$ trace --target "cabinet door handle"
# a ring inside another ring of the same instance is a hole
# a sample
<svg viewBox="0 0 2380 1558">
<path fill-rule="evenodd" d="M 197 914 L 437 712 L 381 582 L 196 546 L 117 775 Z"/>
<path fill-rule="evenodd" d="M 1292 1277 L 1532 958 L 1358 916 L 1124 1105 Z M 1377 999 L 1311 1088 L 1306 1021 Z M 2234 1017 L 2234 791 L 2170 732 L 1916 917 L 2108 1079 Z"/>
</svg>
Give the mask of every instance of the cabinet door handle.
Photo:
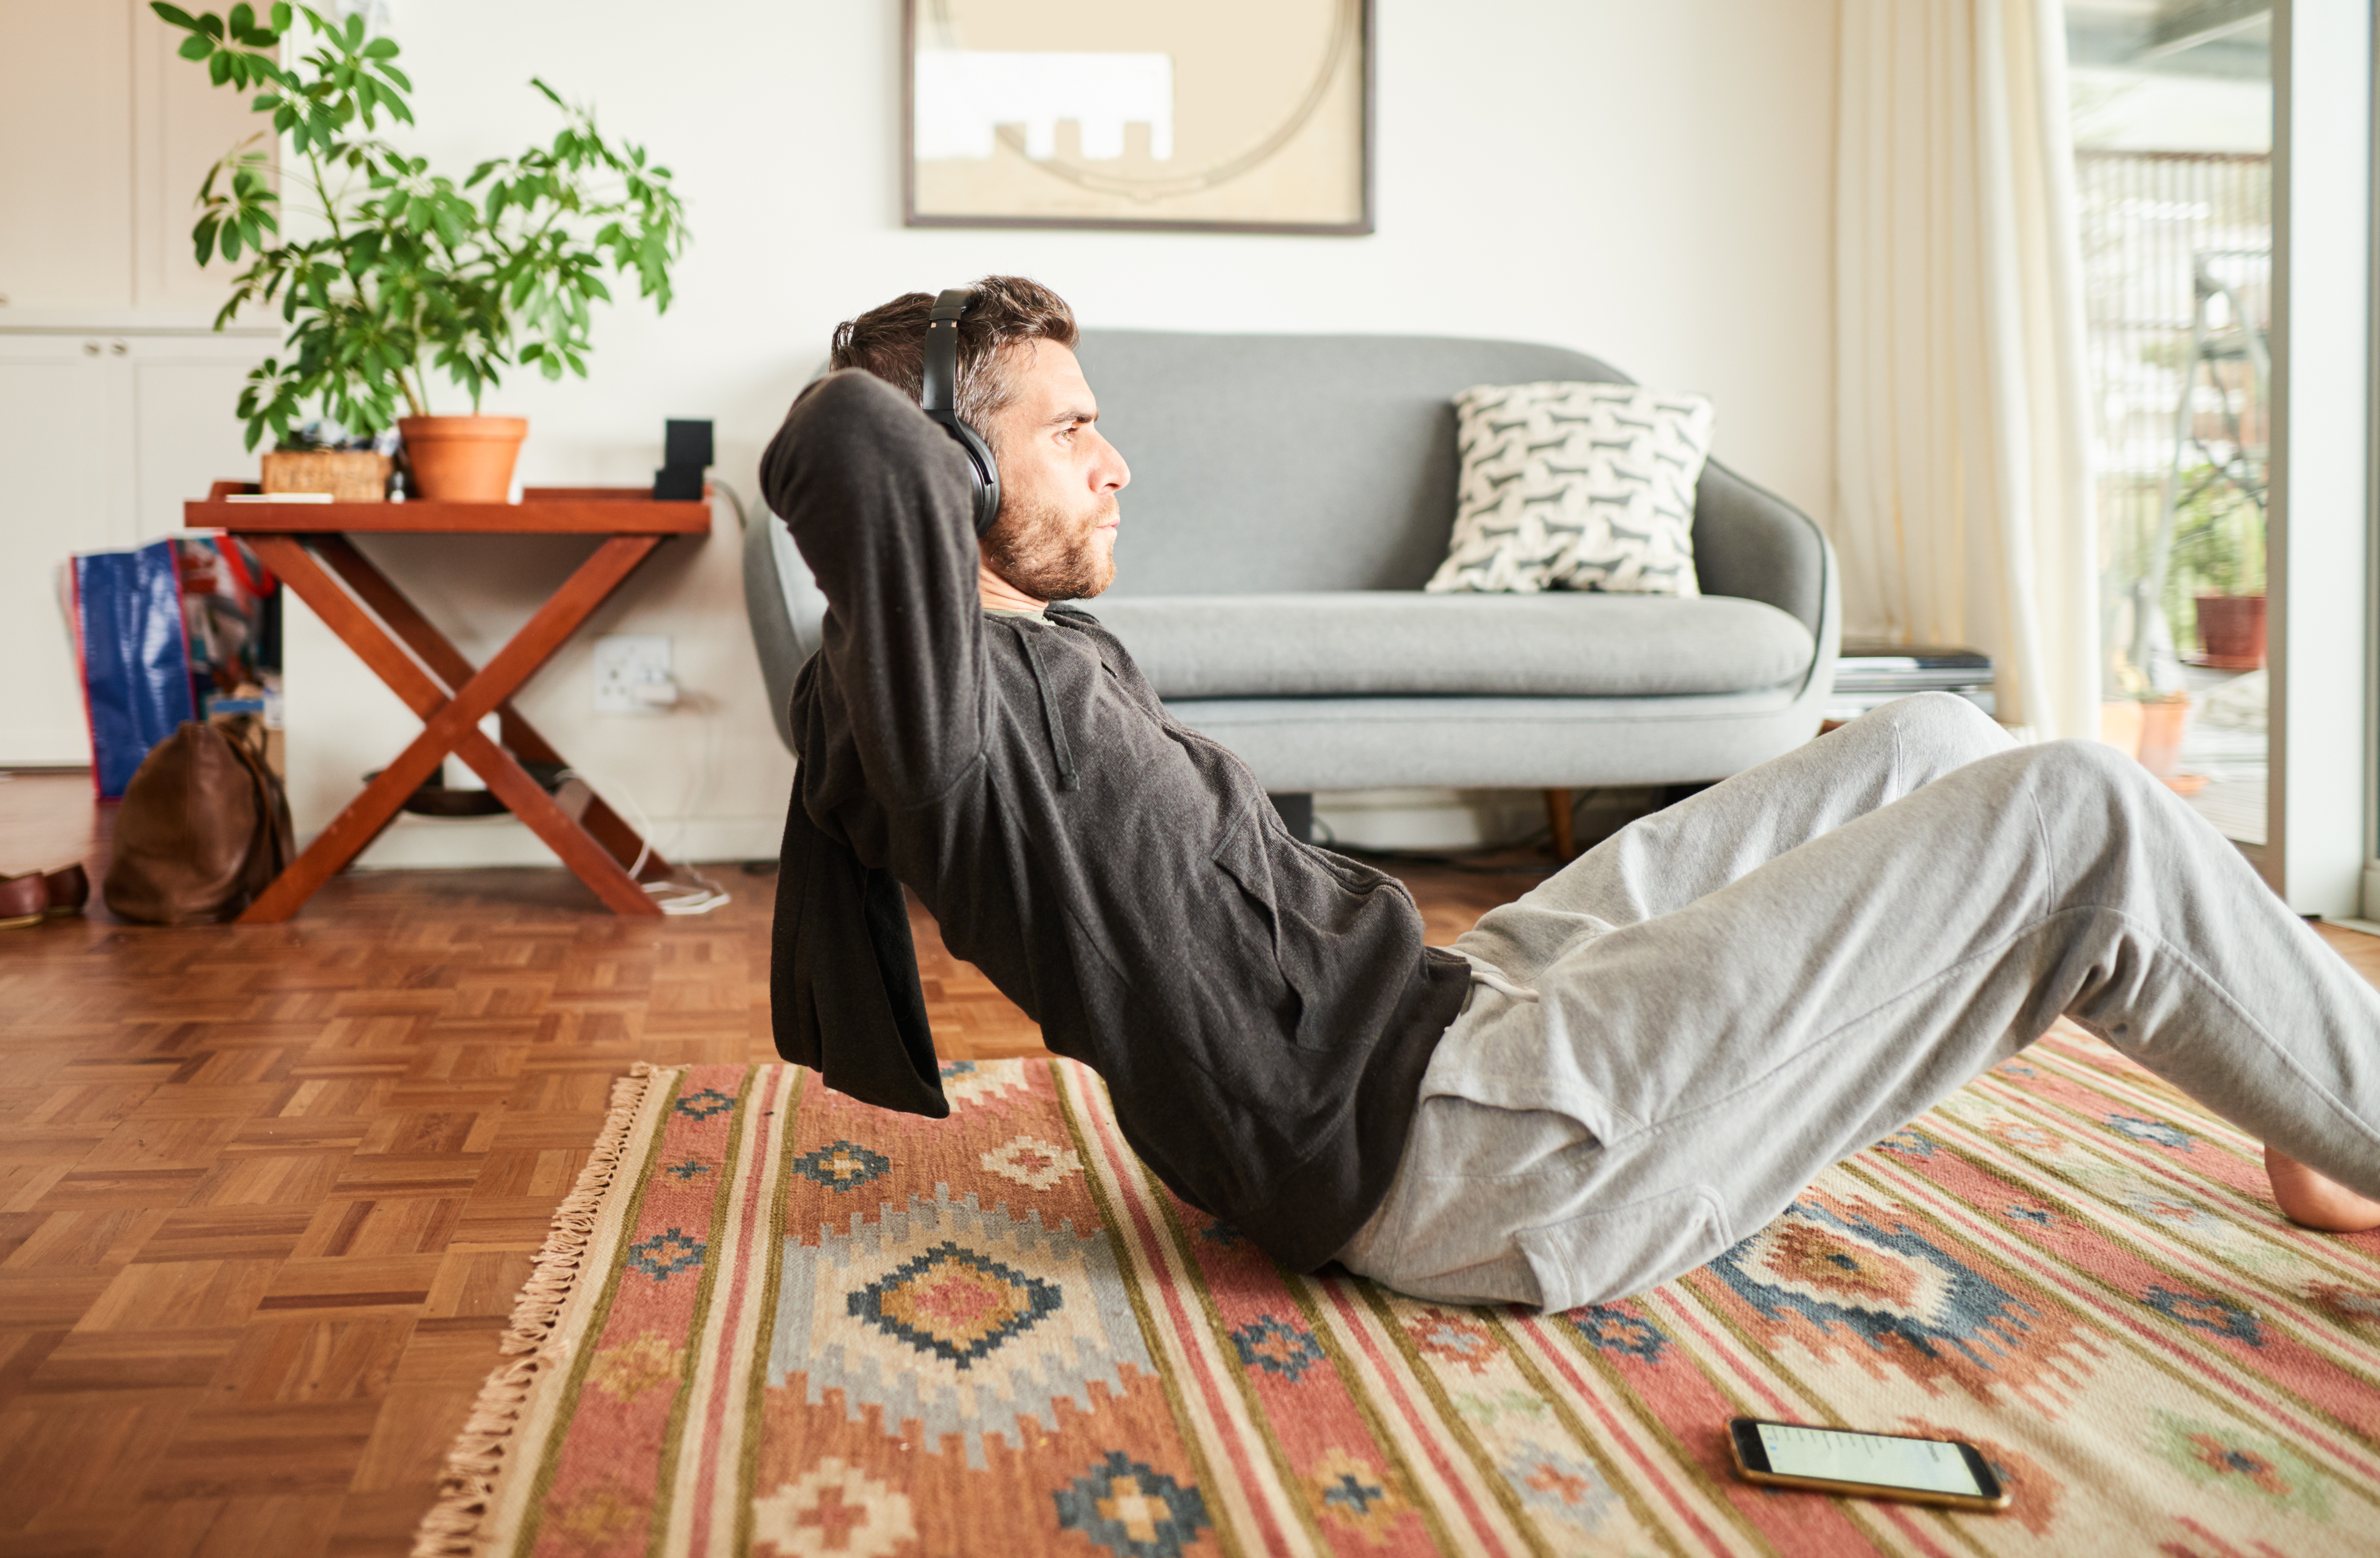
<svg viewBox="0 0 2380 1558">
<path fill-rule="evenodd" d="M 128 354 L 128 344 L 122 340 L 117 340 L 111 343 L 109 349 L 112 355 L 121 357 Z"/>
<path fill-rule="evenodd" d="M 81 345 L 84 355 L 93 357 L 100 355 L 101 347 L 97 341 L 88 340 Z"/>
</svg>

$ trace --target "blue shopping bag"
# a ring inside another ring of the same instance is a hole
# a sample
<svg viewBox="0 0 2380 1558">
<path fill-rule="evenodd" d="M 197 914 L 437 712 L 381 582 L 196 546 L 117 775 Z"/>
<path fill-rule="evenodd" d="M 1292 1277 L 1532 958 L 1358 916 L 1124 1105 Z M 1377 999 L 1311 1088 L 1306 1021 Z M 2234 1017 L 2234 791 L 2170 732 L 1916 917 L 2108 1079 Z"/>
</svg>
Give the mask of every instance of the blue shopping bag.
<svg viewBox="0 0 2380 1558">
<path fill-rule="evenodd" d="M 176 542 L 168 538 L 131 551 L 78 554 L 72 559 L 75 629 L 92 744 L 94 777 L 101 799 L 117 799 L 152 748 L 198 715 L 181 595 Z"/>
</svg>

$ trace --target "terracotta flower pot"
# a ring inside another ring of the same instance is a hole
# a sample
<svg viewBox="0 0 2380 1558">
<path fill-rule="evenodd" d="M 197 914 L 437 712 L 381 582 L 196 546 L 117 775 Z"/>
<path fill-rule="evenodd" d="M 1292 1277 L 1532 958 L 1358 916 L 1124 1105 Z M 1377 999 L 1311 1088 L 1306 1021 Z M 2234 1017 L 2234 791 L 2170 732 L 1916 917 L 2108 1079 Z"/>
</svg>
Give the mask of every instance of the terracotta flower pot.
<svg viewBox="0 0 2380 1558">
<path fill-rule="evenodd" d="M 2216 669 L 2257 670 L 2265 665 L 2266 639 L 2266 596 L 2260 594 L 2236 596 L 2204 594 L 2196 596 L 2197 629 L 2201 649 L 2200 663 Z"/>
<path fill-rule="evenodd" d="M 2163 699 L 2140 702 L 2141 723 L 2138 760 L 2154 776 L 2166 781 L 2174 777 L 2192 705 L 2187 693 L 2178 693 Z"/>
<path fill-rule="evenodd" d="M 526 418 L 488 416 L 443 416 L 401 419 L 398 425 L 412 476 L 412 495 L 425 501 L 501 503 L 507 500 L 516 459 L 528 425 Z"/>
</svg>

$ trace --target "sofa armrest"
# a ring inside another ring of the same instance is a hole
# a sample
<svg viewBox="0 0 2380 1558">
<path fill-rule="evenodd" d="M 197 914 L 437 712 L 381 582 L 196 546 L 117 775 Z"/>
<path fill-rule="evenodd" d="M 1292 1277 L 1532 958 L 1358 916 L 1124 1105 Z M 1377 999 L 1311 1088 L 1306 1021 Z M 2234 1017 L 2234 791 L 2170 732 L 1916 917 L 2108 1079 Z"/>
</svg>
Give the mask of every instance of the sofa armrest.
<svg viewBox="0 0 2380 1558">
<path fill-rule="evenodd" d="M 1789 613 L 1819 637 L 1828 583 L 1828 548 L 1815 523 L 1791 505 L 1714 461 L 1706 465 L 1698 485 L 1693 538 L 1697 579 L 1702 592 L 1758 600 Z"/>
</svg>

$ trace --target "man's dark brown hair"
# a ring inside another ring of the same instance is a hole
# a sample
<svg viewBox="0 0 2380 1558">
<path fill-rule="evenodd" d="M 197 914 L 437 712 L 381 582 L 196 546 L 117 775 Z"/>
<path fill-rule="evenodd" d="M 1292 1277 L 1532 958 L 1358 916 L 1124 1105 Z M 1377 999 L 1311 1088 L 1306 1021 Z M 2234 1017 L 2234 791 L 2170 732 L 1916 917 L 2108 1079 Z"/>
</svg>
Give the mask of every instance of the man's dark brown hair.
<svg viewBox="0 0 2380 1558">
<path fill-rule="evenodd" d="M 990 442 L 994 437 L 990 420 L 1008 404 L 1014 394 L 1004 352 L 1013 346 L 1043 339 L 1072 348 L 1079 339 L 1075 320 L 1066 301 L 1041 285 L 1023 277 L 992 275 L 974 283 L 977 297 L 958 326 L 958 376 L 955 409 L 961 419 Z M 834 333 L 830 360 L 832 369 L 861 368 L 896 387 L 914 401 L 921 400 L 923 345 L 935 294 L 908 293 L 840 324 Z"/>
</svg>

